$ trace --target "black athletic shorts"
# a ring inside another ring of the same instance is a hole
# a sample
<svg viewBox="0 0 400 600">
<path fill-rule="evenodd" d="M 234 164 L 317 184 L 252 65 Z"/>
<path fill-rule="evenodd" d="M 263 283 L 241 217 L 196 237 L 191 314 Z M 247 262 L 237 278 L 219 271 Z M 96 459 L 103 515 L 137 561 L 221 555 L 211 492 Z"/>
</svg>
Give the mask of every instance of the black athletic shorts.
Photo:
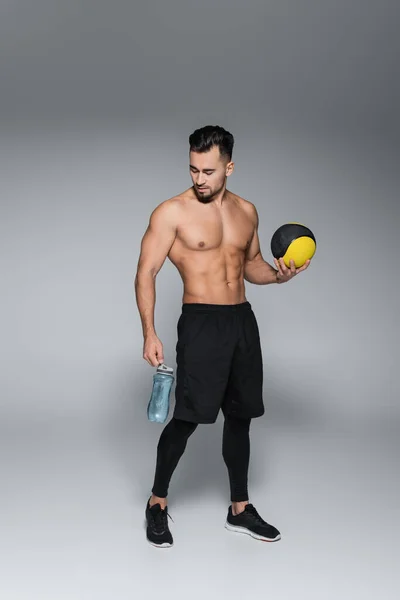
<svg viewBox="0 0 400 600">
<path fill-rule="evenodd" d="M 177 364 L 174 417 L 183 420 L 198 423 L 215 423 L 220 409 L 226 414 L 242 418 L 253 418 L 261 416 L 265 413 L 262 394 L 263 382 L 263 364 L 258 325 L 250 303 L 245 302 L 237 305 L 194 304 L 183 304 L 182 313 L 178 322 L 178 339 L 176 347 L 176 360 Z"/>
</svg>

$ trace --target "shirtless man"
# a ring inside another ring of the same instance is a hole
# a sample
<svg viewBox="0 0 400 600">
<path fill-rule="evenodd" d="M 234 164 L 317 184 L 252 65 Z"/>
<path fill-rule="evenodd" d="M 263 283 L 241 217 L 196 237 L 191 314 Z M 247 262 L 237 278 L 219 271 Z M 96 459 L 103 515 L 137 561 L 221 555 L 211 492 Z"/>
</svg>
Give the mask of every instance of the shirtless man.
<svg viewBox="0 0 400 600">
<path fill-rule="evenodd" d="M 254 505 L 249 503 L 247 484 L 250 450 L 249 432 L 251 419 L 264 415 L 262 392 L 263 369 L 260 339 L 256 318 L 245 294 L 245 281 L 260 285 L 285 283 L 309 266 L 310 261 L 297 270 L 293 263 L 288 269 L 282 259 L 274 260 L 276 268 L 264 261 L 260 249 L 258 234 L 258 216 L 255 206 L 226 189 L 227 178 L 235 170 L 232 160 L 233 136 L 221 127 L 208 126 L 197 130 L 189 137 L 190 151 L 190 170 L 193 186 L 182 193 L 161 203 L 151 214 L 149 225 L 143 237 L 135 282 L 135 293 L 143 329 L 144 340 L 143 357 L 153 367 L 164 362 L 163 346 L 156 333 L 154 322 L 156 277 L 167 256 L 178 270 L 184 285 L 182 311 L 177 325 L 178 337 L 176 348 L 177 369 L 174 414 L 159 438 L 153 489 L 145 509 L 148 541 L 156 547 L 171 547 L 173 540 L 168 523 L 167 495 L 171 477 L 186 447 L 187 440 L 200 423 L 214 423 L 221 408 L 224 416 L 222 452 L 229 476 L 231 501 L 225 525 L 229 530 L 248 534 L 257 539 L 275 541 L 281 538 L 279 530 L 261 518 Z"/>
</svg>

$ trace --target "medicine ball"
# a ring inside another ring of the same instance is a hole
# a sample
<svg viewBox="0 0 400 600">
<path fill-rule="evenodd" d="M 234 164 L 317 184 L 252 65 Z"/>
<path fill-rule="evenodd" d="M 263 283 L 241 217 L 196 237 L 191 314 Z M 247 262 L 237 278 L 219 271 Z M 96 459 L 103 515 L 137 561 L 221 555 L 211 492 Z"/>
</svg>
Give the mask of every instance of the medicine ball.
<svg viewBox="0 0 400 600">
<path fill-rule="evenodd" d="M 271 239 L 271 251 L 274 257 L 278 259 L 282 257 L 286 266 L 290 267 L 290 260 L 294 260 L 296 268 L 303 266 L 307 259 L 311 259 L 315 253 L 316 249 L 316 241 L 314 235 L 310 229 L 299 223 L 285 223 L 276 230 Z"/>
</svg>

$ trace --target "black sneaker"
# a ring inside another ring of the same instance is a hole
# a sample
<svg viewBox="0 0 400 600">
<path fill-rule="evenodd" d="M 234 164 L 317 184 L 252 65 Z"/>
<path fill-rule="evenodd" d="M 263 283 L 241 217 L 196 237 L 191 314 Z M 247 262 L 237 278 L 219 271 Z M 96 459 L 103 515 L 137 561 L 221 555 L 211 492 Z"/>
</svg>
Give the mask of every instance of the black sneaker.
<svg viewBox="0 0 400 600">
<path fill-rule="evenodd" d="M 160 504 L 156 504 L 150 507 L 149 501 L 148 500 L 145 513 L 147 524 L 147 539 L 149 543 L 156 547 L 161 548 L 171 547 L 173 544 L 173 539 L 168 526 L 168 517 L 171 518 L 168 512 L 168 508 L 162 509 Z"/>
<path fill-rule="evenodd" d="M 251 504 L 247 504 L 244 511 L 235 516 L 232 514 L 232 506 L 229 507 L 225 528 L 234 532 L 247 534 L 256 539 L 263 541 L 276 541 L 281 539 L 281 534 L 275 527 L 269 524 L 261 518 L 254 506 Z"/>
</svg>

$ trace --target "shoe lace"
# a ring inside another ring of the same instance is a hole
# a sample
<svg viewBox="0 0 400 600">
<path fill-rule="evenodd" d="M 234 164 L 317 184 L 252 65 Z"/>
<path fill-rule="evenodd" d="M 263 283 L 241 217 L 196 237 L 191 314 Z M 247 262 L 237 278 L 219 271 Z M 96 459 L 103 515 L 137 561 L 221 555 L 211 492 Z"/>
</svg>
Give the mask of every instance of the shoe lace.
<svg viewBox="0 0 400 600">
<path fill-rule="evenodd" d="M 168 517 L 174 522 L 171 516 L 168 511 L 168 510 L 167 506 L 165 509 L 161 509 L 154 518 L 154 530 L 158 533 L 160 534 L 168 528 Z"/>
<path fill-rule="evenodd" d="M 265 525 L 265 521 L 264 520 L 259 514 L 254 506 L 248 506 L 247 511 L 247 512 L 251 514 L 255 522 L 261 525 Z"/>
</svg>

